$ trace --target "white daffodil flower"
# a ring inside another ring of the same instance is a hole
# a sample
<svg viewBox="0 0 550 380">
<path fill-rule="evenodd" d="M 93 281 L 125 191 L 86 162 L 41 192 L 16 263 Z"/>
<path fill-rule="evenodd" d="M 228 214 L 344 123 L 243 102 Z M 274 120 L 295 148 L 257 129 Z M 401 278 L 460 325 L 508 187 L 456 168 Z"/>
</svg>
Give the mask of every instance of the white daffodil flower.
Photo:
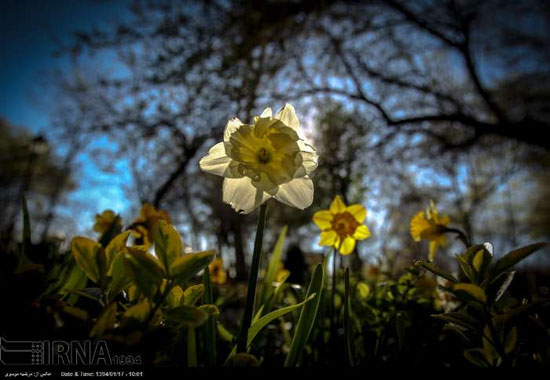
<svg viewBox="0 0 550 380">
<path fill-rule="evenodd" d="M 266 108 L 260 116 L 254 117 L 254 124 L 244 124 L 237 118 L 228 121 L 224 133 L 223 141 L 213 146 L 199 164 L 202 171 L 225 177 L 223 184 L 223 201 L 231 205 L 237 211 L 247 214 L 253 211 L 270 198 L 274 198 L 283 203 L 303 210 L 312 204 L 314 189 L 312 180 L 307 176 L 318 166 L 318 156 L 314 148 L 301 139 L 298 132 L 299 122 L 293 106 L 287 103 L 274 117 L 270 108 Z"/>
</svg>

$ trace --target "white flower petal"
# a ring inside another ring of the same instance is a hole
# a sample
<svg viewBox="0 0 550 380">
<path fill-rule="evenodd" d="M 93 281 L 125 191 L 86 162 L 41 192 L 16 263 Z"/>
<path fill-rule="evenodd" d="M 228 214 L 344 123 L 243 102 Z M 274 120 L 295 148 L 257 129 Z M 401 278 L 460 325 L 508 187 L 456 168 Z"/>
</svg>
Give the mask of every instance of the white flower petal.
<svg viewBox="0 0 550 380">
<path fill-rule="evenodd" d="M 272 109 L 270 107 L 266 107 L 260 116 L 262 118 L 271 118 L 272 116 Z"/>
<path fill-rule="evenodd" d="M 287 183 L 280 185 L 277 192 L 274 197 L 275 199 L 292 207 L 295 207 L 299 209 L 304 209 L 310 206 L 313 200 L 314 188 L 312 180 L 308 176 L 300 178 L 296 178 Z"/>
<path fill-rule="evenodd" d="M 302 164 L 305 169 L 306 174 L 309 174 L 318 167 L 318 155 L 314 148 L 310 145 L 299 139 L 298 144 L 301 151 L 300 154 L 302 158 Z"/>
<path fill-rule="evenodd" d="M 242 211 L 245 215 L 253 211 L 270 198 L 269 194 L 253 186 L 250 178 L 246 177 L 241 178 L 225 178 L 223 184 L 223 201 L 231 205 L 232 208 L 239 212 Z"/>
<path fill-rule="evenodd" d="M 306 152 L 317 154 L 315 148 L 311 145 L 302 140 L 298 140 L 298 145 L 301 151 Z"/>
<path fill-rule="evenodd" d="M 483 244 L 485 248 L 491 255 L 492 257 L 493 255 L 493 247 L 491 243 L 490 242 L 487 242 L 483 243 Z"/>
<path fill-rule="evenodd" d="M 296 130 L 299 126 L 299 121 L 296 115 L 294 107 L 290 104 L 286 103 L 284 107 L 275 115 L 275 118 L 280 120 L 289 127 Z"/>
<path fill-rule="evenodd" d="M 239 119 L 235 117 L 227 122 L 224 132 L 224 142 L 228 143 L 231 135 L 243 124 Z"/>
<path fill-rule="evenodd" d="M 302 158 L 302 164 L 306 170 L 306 174 L 310 174 L 313 171 L 318 167 L 318 156 L 315 154 L 301 152 Z"/>
<path fill-rule="evenodd" d="M 224 143 L 220 142 L 212 147 L 209 151 L 207 155 L 205 156 L 199 161 L 199 165 L 202 171 L 216 175 L 221 176 L 228 176 L 233 177 L 230 168 L 232 161 L 226 154 L 225 151 Z"/>
</svg>

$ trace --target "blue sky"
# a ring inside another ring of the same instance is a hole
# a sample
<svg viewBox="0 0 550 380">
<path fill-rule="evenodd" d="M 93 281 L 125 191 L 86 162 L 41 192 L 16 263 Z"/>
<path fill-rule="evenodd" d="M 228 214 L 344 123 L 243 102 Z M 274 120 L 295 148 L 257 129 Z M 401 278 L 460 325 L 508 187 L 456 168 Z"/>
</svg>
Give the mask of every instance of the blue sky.
<svg viewBox="0 0 550 380">
<path fill-rule="evenodd" d="M 125 2 L 57 0 L 42 1 L 20 0 L 2 0 L 0 7 L 0 38 L 2 67 L 0 73 L 0 114 L 14 124 L 27 127 L 34 131 L 46 126 L 48 122 L 47 114 L 37 108 L 32 100 L 32 93 L 38 90 L 36 86 L 44 72 L 58 67 L 62 68 L 68 64 L 67 58 L 55 58 L 52 54 L 58 43 L 70 41 L 73 31 L 87 29 L 95 25 L 101 26 L 110 21 L 124 6 Z"/>
<path fill-rule="evenodd" d="M 0 91 L 0 116 L 19 128 L 24 128 L 36 133 L 49 128 L 49 112 L 41 103 L 41 97 L 47 97 L 52 95 L 42 80 L 51 70 L 68 68 L 70 60 L 66 57 L 59 58 L 52 55 L 59 44 L 71 41 L 74 32 L 78 30 L 89 30 L 92 26 L 102 27 L 121 17 L 121 12 L 126 11 L 128 1 L 42 0 L 2 0 L 0 4 L 0 44 L 1 48 Z M 124 174 L 124 165 L 117 165 L 120 173 L 109 175 L 101 174 L 89 161 L 85 155 L 78 158 L 83 165 L 81 176 L 84 180 L 77 191 L 71 195 L 71 199 L 77 202 L 92 199 L 94 208 L 81 214 L 85 227 L 90 227 L 93 222 L 93 214 L 107 208 L 111 208 L 118 212 L 124 211 L 129 206 L 124 197 L 121 182 L 128 179 Z M 89 186 L 89 181 L 93 181 L 93 186 Z"/>
</svg>

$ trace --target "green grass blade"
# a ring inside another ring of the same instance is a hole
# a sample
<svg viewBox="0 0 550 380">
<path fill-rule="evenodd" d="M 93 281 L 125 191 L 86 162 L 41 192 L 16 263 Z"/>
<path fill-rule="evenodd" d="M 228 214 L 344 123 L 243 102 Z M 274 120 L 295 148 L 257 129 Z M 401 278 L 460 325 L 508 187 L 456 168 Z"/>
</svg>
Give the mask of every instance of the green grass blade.
<svg viewBox="0 0 550 380">
<path fill-rule="evenodd" d="M 274 311 L 267 314 L 252 325 L 248 331 L 247 344 L 247 348 L 250 346 L 254 339 L 262 329 L 266 326 L 272 321 L 288 313 L 301 307 L 316 298 L 316 294 L 313 294 L 300 303 L 282 308 Z M 226 364 L 228 363 L 230 358 L 237 352 L 237 346 L 234 346 L 225 363 Z"/>
<path fill-rule="evenodd" d="M 416 261 L 414 264 L 415 266 L 420 267 L 437 275 L 438 276 L 446 279 L 453 283 L 457 283 L 459 281 L 453 276 L 445 272 L 435 265 L 433 263 L 425 261 Z"/>
<path fill-rule="evenodd" d="M 205 337 L 206 362 L 207 366 L 211 367 L 215 366 L 216 362 L 215 329 L 215 321 L 213 316 L 210 316 L 204 327 Z M 209 271 L 208 268 L 205 268 L 203 276 L 203 284 L 205 289 L 204 298 L 204 304 L 214 304 L 213 299 L 212 290 Z"/>
<path fill-rule="evenodd" d="M 322 264 L 318 264 L 316 267 L 307 291 L 306 300 L 314 294 L 317 294 L 316 298 L 303 307 L 301 311 L 298 323 L 291 342 L 290 349 L 284 364 L 285 367 L 295 367 L 297 364 L 303 349 L 313 328 L 315 322 L 319 307 L 324 280 L 324 272 Z"/>
<path fill-rule="evenodd" d="M 286 237 L 287 230 L 287 226 L 284 226 L 281 231 L 275 246 L 269 260 L 269 263 L 267 269 L 266 274 L 263 281 L 262 288 L 259 305 L 264 305 L 268 301 L 274 290 L 272 285 L 276 278 L 277 272 L 280 266 L 283 249 Z"/>
<path fill-rule="evenodd" d="M 190 327 L 189 329 L 188 327 L 187 344 L 187 363 L 188 367 L 197 367 L 197 362 L 196 341 L 196 337 L 195 328 Z"/>
<path fill-rule="evenodd" d="M 254 248 L 250 270 L 249 277 L 246 302 L 241 326 L 241 330 L 238 337 L 238 350 L 241 352 L 247 352 L 247 339 L 254 314 L 256 295 L 259 267 L 261 259 L 263 236 L 266 218 L 267 203 L 262 204 L 260 207 L 256 235 L 254 244 Z"/>
<path fill-rule="evenodd" d="M 354 366 L 353 359 L 353 354 L 351 350 L 351 330 L 349 310 L 350 306 L 349 301 L 350 295 L 349 272 L 349 267 L 346 267 L 345 274 L 345 288 L 344 311 L 344 320 L 345 342 L 346 346 L 345 347 L 345 351 L 349 366 Z"/>
</svg>

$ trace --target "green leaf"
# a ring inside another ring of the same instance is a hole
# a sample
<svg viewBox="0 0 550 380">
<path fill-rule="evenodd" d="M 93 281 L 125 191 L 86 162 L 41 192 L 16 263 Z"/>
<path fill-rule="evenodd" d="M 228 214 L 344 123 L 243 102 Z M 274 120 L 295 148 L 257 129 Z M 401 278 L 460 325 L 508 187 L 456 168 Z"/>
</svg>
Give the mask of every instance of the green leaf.
<svg viewBox="0 0 550 380">
<path fill-rule="evenodd" d="M 148 299 L 144 299 L 139 303 L 128 308 L 123 314 L 124 318 L 132 318 L 137 320 L 143 322 L 148 318 L 151 311 L 151 306 Z"/>
<path fill-rule="evenodd" d="M 521 306 L 508 311 L 506 313 L 495 316 L 495 318 L 501 323 L 507 322 L 533 312 L 537 310 L 538 308 L 543 307 L 550 306 L 550 299 L 540 299 L 533 301 L 526 305 Z"/>
<path fill-rule="evenodd" d="M 187 288 L 184 292 L 184 305 L 190 306 L 194 306 L 202 297 L 205 291 L 205 288 L 203 284 L 197 284 L 199 285 L 194 285 Z"/>
<path fill-rule="evenodd" d="M 488 279 L 489 268 L 490 268 L 493 259 L 493 255 L 486 246 L 490 243 L 485 243 L 473 256 L 471 260 L 472 265 L 470 266 L 475 273 L 476 283 L 486 283 Z"/>
<path fill-rule="evenodd" d="M 112 239 L 109 243 L 105 249 L 106 263 L 107 269 L 108 267 L 108 272 L 111 272 L 111 266 L 115 257 L 120 253 L 121 253 L 123 249 L 126 245 L 128 237 L 132 233 L 129 231 L 125 231 Z"/>
<path fill-rule="evenodd" d="M 455 335 L 457 337 L 467 346 L 471 346 L 472 344 L 471 340 L 466 335 L 463 330 L 463 328 L 458 326 L 458 325 L 448 323 L 448 324 L 444 325 L 442 331 L 447 333 L 451 333 Z"/>
<path fill-rule="evenodd" d="M 444 278 L 453 283 L 457 283 L 458 281 L 457 279 L 450 274 L 447 273 L 443 271 L 438 267 L 432 263 L 431 262 L 423 261 L 418 261 L 413 265 L 417 266 L 422 267 L 422 268 L 435 274 L 440 277 Z"/>
<path fill-rule="evenodd" d="M 102 248 L 100 244 L 90 239 L 83 237 L 76 237 L 72 239 L 71 246 L 71 252 L 77 264 L 86 275 L 95 283 L 99 283 L 100 275 L 100 269 L 98 264 L 99 262 L 98 257 Z"/>
<path fill-rule="evenodd" d="M 510 331 L 509 331 L 504 344 L 504 349 L 506 354 L 509 354 L 514 351 L 515 348 L 517 343 L 518 335 L 517 331 L 517 327 L 513 326 L 515 327 L 512 327 Z"/>
<path fill-rule="evenodd" d="M 113 302 L 103 310 L 101 314 L 96 323 L 92 329 L 90 333 L 90 337 L 101 338 L 106 331 L 113 329 L 116 321 L 117 303 Z"/>
<path fill-rule="evenodd" d="M 193 328 L 198 327 L 205 323 L 208 320 L 209 314 L 203 310 L 193 306 L 182 305 L 172 309 L 167 310 L 165 313 L 166 318 L 187 327 L 191 327 Z"/>
<path fill-rule="evenodd" d="M 470 264 L 464 255 L 456 255 L 457 260 L 461 269 L 464 274 L 472 283 L 476 283 L 476 274 L 474 269 Z"/>
<path fill-rule="evenodd" d="M 477 286 L 473 284 L 465 283 L 458 283 L 453 286 L 453 289 L 457 296 L 464 294 L 464 293 L 478 301 L 485 303 L 487 302 L 487 298 L 484 290 Z"/>
<path fill-rule="evenodd" d="M 292 340 L 289 351 L 284 364 L 285 367 L 295 367 L 298 363 L 302 351 L 314 326 L 320 303 L 324 280 L 324 273 L 322 264 L 318 264 L 315 269 L 306 294 L 306 299 L 310 298 L 312 295 L 317 294 L 316 298 L 311 302 L 307 303 L 302 309 L 300 315 Z"/>
<path fill-rule="evenodd" d="M 473 262 L 473 259 L 476 253 L 480 250 L 485 249 L 485 245 L 483 244 L 476 244 L 478 245 L 474 245 L 467 248 L 466 252 L 462 255 L 466 262 L 471 263 Z"/>
<path fill-rule="evenodd" d="M 495 337 L 491 335 L 490 330 L 487 325 L 484 329 L 484 334 L 482 338 L 483 351 L 485 359 L 490 365 L 494 365 L 500 356 L 493 345 L 495 341 Z M 491 338 L 491 342 L 487 339 L 487 338 Z"/>
<path fill-rule="evenodd" d="M 189 280 L 206 267 L 207 267 L 217 252 L 214 251 L 203 251 L 205 252 L 191 253 L 187 254 L 176 259 L 170 266 L 170 273 L 173 279 L 180 284 L 182 284 Z"/>
<path fill-rule="evenodd" d="M 184 292 L 180 286 L 174 286 L 166 298 L 166 303 L 172 307 L 176 307 L 181 305 L 184 304 Z"/>
<path fill-rule="evenodd" d="M 430 315 L 434 318 L 441 320 L 445 322 L 453 323 L 455 324 L 475 331 L 480 329 L 480 325 L 478 321 L 474 318 L 467 314 L 458 312 L 451 312 L 447 313 L 441 314 L 436 314 Z"/>
<path fill-rule="evenodd" d="M 59 291 L 60 294 L 64 295 L 68 294 L 70 289 L 80 289 L 86 286 L 88 279 L 86 275 L 80 268 L 78 265 L 74 265 L 65 283 L 64 283 Z M 78 298 L 78 294 L 71 294 L 66 299 L 69 304 L 74 304 Z"/>
<path fill-rule="evenodd" d="M 496 261 L 491 271 L 491 277 L 495 278 L 497 276 L 501 273 L 507 270 L 519 262 L 538 250 L 548 245 L 549 243 L 542 242 L 533 244 L 514 250 L 508 253 Z"/>
<path fill-rule="evenodd" d="M 235 339 L 234 335 L 232 334 L 218 321 L 216 324 L 217 330 L 219 335 L 222 340 L 230 343 L 234 341 Z"/>
<path fill-rule="evenodd" d="M 252 323 L 256 322 L 263 314 L 264 310 L 271 310 L 273 303 L 278 299 L 279 295 L 287 289 L 289 285 L 285 283 L 289 276 L 289 272 L 288 274 L 282 277 L 275 287 L 273 292 L 269 296 L 265 303 L 260 306 L 257 311 L 252 321 Z"/>
<path fill-rule="evenodd" d="M 170 274 L 170 266 L 176 259 L 182 255 L 183 251 L 181 239 L 179 234 L 174 227 L 163 220 L 158 220 L 153 226 L 151 231 L 153 240 L 155 245 L 155 252 L 167 274 Z"/>
<path fill-rule="evenodd" d="M 478 348 L 479 349 L 474 349 L 466 350 L 464 353 L 464 357 L 470 362 L 479 367 L 489 367 L 489 363 L 487 363 L 483 350 Z"/>
<path fill-rule="evenodd" d="M 74 294 L 102 303 L 101 298 L 102 292 L 100 288 L 94 287 L 95 288 L 74 289 L 67 289 L 68 294 L 69 293 Z"/>
<path fill-rule="evenodd" d="M 482 250 L 484 249 L 480 250 L 474 255 L 473 263 L 472 261 L 473 265 L 477 272 L 480 272 L 481 268 L 483 264 L 483 253 L 485 252 Z"/>
<path fill-rule="evenodd" d="M 206 312 L 211 316 L 215 316 L 220 315 L 220 312 L 217 306 L 212 304 L 207 304 L 199 306 L 199 310 L 200 309 Z"/>
<path fill-rule="evenodd" d="M 151 297 L 156 291 L 160 285 L 163 276 L 163 272 L 157 260 L 143 249 L 136 247 L 126 247 L 124 255 L 125 260 L 124 261 L 127 271 L 136 287 L 146 296 Z"/>
<path fill-rule="evenodd" d="M 132 283 L 132 278 L 127 273 L 127 269 L 125 261 L 124 251 L 119 251 L 114 257 L 110 266 L 109 272 L 107 274 L 110 279 L 107 288 L 109 292 L 110 297 L 113 298 L 117 295 L 122 291 L 127 289 Z M 116 237 L 112 242 L 117 239 Z"/>
<path fill-rule="evenodd" d="M 247 347 L 249 347 L 254 339 L 261 330 L 268 324 L 272 321 L 288 313 L 301 307 L 311 300 L 315 298 L 316 294 L 313 294 L 302 302 L 297 304 L 285 307 L 271 312 L 260 318 L 257 322 L 253 323 L 248 331 L 247 342 Z M 227 363 L 236 352 L 237 346 L 235 345 L 225 363 Z"/>
<path fill-rule="evenodd" d="M 259 305 L 264 305 L 268 300 L 274 291 L 273 284 L 275 281 L 277 273 L 282 263 L 281 259 L 287 231 L 287 226 L 284 226 L 281 231 L 269 260 L 269 263 L 267 269 L 266 274 L 263 281 Z"/>
<path fill-rule="evenodd" d="M 514 277 L 515 273 L 514 271 L 510 272 L 504 272 L 500 274 L 490 282 L 490 283 L 486 288 L 486 292 L 488 296 L 489 300 L 492 300 L 492 302 L 497 302 L 502 296 L 506 291 L 511 283 Z"/>
</svg>

